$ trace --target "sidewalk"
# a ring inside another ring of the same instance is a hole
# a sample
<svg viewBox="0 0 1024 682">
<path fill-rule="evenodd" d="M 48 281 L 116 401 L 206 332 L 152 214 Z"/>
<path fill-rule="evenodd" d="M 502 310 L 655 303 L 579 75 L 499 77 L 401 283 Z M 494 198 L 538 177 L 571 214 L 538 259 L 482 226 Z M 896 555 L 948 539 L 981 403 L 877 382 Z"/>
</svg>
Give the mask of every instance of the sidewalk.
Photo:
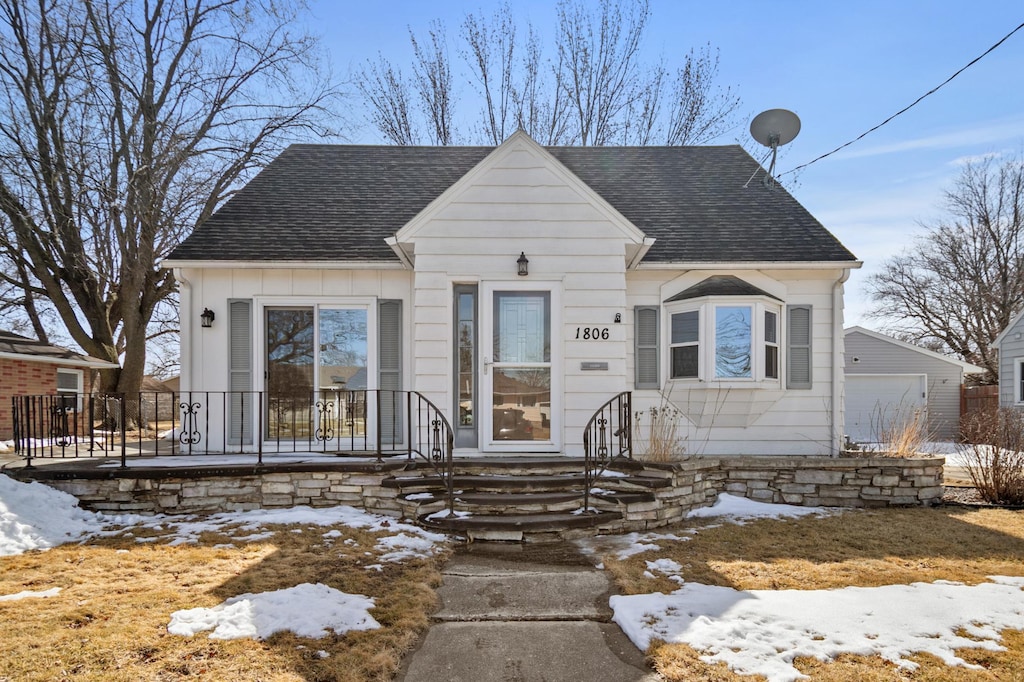
<svg viewBox="0 0 1024 682">
<path fill-rule="evenodd" d="M 612 614 L 607 602 L 613 588 L 605 574 L 591 566 L 568 545 L 544 546 L 510 546 L 477 544 L 460 548 L 443 570 L 444 579 L 439 595 L 443 604 L 419 649 L 409 656 L 398 677 L 399 682 L 554 682 L 588 680 L 607 682 L 654 682 L 661 678 L 645 666 L 643 655 L 610 619 Z"/>
</svg>

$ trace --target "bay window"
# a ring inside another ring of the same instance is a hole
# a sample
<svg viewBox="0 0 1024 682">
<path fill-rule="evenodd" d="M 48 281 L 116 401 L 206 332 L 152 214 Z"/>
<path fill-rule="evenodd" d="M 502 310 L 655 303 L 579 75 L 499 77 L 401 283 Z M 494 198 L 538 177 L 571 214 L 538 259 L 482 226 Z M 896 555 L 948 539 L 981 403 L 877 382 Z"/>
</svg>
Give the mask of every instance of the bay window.
<svg viewBox="0 0 1024 682">
<path fill-rule="evenodd" d="M 750 382 L 779 381 L 779 329 L 778 320 L 782 305 L 773 301 L 708 298 L 700 301 L 691 300 L 667 307 L 669 318 L 670 378 L 709 381 Z"/>
</svg>

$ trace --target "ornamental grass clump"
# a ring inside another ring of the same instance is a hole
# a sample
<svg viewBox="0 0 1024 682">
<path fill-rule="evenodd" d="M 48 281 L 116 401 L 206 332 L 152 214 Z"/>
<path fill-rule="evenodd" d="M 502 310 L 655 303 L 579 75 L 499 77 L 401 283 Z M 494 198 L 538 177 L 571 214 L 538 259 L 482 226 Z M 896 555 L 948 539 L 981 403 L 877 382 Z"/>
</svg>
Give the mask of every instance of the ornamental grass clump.
<svg viewBox="0 0 1024 682">
<path fill-rule="evenodd" d="M 634 424 L 635 444 L 641 459 L 650 462 L 667 462 L 682 457 L 685 452 L 684 438 L 679 432 L 679 423 L 683 414 L 662 394 L 660 403 L 645 410 L 636 411 L 634 415 Z"/>
<path fill-rule="evenodd" d="M 964 466 L 978 492 L 985 501 L 995 504 L 1014 505 L 1024 505 L 1024 412 L 1010 408 L 1002 408 L 996 412 L 980 413 L 965 419 L 962 425 L 962 436 L 970 445 L 964 452 Z"/>
<path fill-rule="evenodd" d="M 919 456 L 925 449 L 925 445 L 932 440 L 932 433 L 928 421 L 927 414 L 923 409 L 901 408 L 889 416 L 878 411 L 872 416 L 873 430 L 878 440 L 878 452 L 874 454 L 891 457 L 910 458 Z"/>
</svg>

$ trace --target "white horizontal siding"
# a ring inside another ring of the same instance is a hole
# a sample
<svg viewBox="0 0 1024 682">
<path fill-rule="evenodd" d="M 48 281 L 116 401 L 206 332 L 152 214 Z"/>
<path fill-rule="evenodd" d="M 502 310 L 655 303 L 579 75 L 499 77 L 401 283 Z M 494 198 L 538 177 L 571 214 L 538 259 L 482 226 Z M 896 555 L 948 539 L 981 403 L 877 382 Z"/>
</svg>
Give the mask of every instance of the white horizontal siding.
<svg viewBox="0 0 1024 682">
<path fill-rule="evenodd" d="M 822 455 L 832 453 L 833 429 L 831 424 L 833 328 L 832 288 L 839 275 L 837 271 L 798 271 L 694 272 L 692 277 L 684 277 L 685 271 L 641 271 L 629 274 L 623 327 L 630 352 L 627 363 L 628 384 L 632 386 L 635 368 L 632 353 L 634 338 L 634 307 L 640 305 L 663 305 L 663 300 L 679 291 L 665 289 L 668 284 L 678 279 L 680 290 L 713 274 L 734 274 L 762 286 L 765 277 L 775 280 L 774 289 L 786 291 L 785 304 L 808 304 L 812 306 L 812 388 L 805 390 L 784 390 L 784 380 L 772 387 L 719 389 L 687 382 L 670 382 L 664 387 L 671 390 L 671 401 L 690 418 L 680 421 L 679 434 L 691 454 L 721 455 L 736 454 L 765 455 Z M 657 391 L 634 391 L 634 409 L 646 412 L 652 406 L 659 405 L 662 399 Z M 666 375 L 667 353 L 662 348 L 661 359 L 663 379 Z"/>
</svg>

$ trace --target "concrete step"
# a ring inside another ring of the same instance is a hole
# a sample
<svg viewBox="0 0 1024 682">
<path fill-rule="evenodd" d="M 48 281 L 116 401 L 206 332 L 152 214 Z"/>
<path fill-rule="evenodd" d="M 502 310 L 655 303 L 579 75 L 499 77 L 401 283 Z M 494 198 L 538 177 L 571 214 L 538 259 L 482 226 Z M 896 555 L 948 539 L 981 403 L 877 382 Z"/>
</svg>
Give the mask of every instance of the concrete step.
<svg viewBox="0 0 1024 682">
<path fill-rule="evenodd" d="M 571 531 L 609 526 L 622 518 L 621 513 L 614 511 L 593 511 L 585 513 L 554 512 L 530 514 L 489 514 L 449 517 L 443 512 L 421 515 L 417 523 L 427 528 L 464 534 L 473 540 L 489 540 L 523 542 L 549 542 L 575 537 Z"/>
</svg>

